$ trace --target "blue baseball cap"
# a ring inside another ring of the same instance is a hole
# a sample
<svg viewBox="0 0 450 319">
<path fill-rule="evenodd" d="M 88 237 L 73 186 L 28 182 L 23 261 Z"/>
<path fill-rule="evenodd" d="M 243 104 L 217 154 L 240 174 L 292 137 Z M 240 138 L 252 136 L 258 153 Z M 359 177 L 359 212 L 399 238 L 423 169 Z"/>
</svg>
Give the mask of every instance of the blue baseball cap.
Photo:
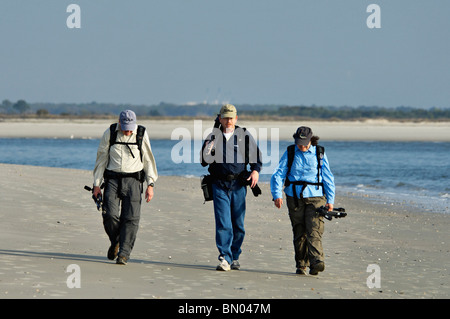
<svg viewBox="0 0 450 319">
<path fill-rule="evenodd" d="M 136 116 L 134 112 L 130 110 L 125 110 L 120 113 L 120 115 L 119 120 L 121 128 L 121 130 L 126 131 L 133 131 L 136 129 L 137 125 Z"/>
</svg>

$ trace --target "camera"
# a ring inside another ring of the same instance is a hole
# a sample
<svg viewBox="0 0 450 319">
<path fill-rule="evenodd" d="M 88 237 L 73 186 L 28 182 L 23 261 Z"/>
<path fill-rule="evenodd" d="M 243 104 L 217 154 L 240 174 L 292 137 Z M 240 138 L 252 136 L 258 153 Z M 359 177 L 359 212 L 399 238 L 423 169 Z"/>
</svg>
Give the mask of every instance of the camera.
<svg viewBox="0 0 450 319">
<path fill-rule="evenodd" d="M 96 204 L 97 208 L 97 210 L 100 210 L 102 207 L 102 196 L 100 193 L 96 198 L 93 194 L 92 197 L 92 198 Z M 88 186 L 84 186 L 84 189 L 93 193 L 93 188 L 91 188 Z"/>
<path fill-rule="evenodd" d="M 335 218 L 342 218 L 347 216 L 347 213 L 345 212 L 345 208 L 336 208 L 331 211 L 327 211 L 329 210 L 324 206 L 320 206 L 322 207 L 317 208 L 316 212 L 320 215 L 318 216 L 322 216 L 328 220 L 332 220 L 333 216 Z"/>
</svg>

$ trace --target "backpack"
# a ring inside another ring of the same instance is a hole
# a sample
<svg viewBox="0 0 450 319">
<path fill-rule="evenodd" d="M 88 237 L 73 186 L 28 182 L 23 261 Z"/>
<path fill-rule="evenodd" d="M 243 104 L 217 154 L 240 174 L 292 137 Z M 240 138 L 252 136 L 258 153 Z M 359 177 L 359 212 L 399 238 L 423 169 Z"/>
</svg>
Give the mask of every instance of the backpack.
<svg viewBox="0 0 450 319">
<path fill-rule="evenodd" d="M 244 150 L 243 152 L 240 148 L 239 150 L 241 154 L 244 159 L 244 162 L 246 165 L 249 164 L 249 149 L 250 139 L 249 137 L 246 133 L 244 139 L 245 139 Z M 216 140 L 215 139 L 215 135 L 211 135 L 211 139 L 209 140 L 205 140 L 202 146 L 201 157 L 201 165 L 204 167 L 212 163 L 206 162 L 203 157 L 203 151 L 207 142 Z M 244 133 L 248 130 L 244 127 L 240 127 L 236 125 L 234 129 L 242 129 Z M 235 135 L 234 145 L 238 144 L 237 143 L 237 139 L 236 141 L 237 136 Z M 211 151 L 214 152 L 214 151 L 215 150 Z"/>
<path fill-rule="evenodd" d="M 286 174 L 286 178 L 285 183 L 286 186 L 290 183 L 287 176 L 289 174 L 294 160 L 296 144 L 292 144 L 287 147 L 287 152 L 288 162 L 287 164 L 288 170 Z M 318 164 L 317 171 L 318 171 L 317 176 L 317 181 L 319 184 L 320 178 L 319 180 L 321 168 L 323 164 L 323 161 L 325 149 L 323 146 L 317 145 L 316 148 L 316 155 Z M 317 185 L 317 189 L 319 186 L 321 185 Z"/>
<path fill-rule="evenodd" d="M 117 133 L 118 133 L 116 129 L 118 123 L 114 123 L 110 125 L 110 147 L 115 144 L 118 144 L 127 145 L 128 148 L 133 158 L 135 158 L 134 154 L 133 154 L 129 145 L 137 145 L 140 153 L 140 158 L 142 163 L 142 146 L 145 129 L 145 127 L 140 125 L 138 125 L 137 129 L 136 142 L 132 143 L 122 142 L 118 142 L 116 141 L 117 137 Z"/>
</svg>

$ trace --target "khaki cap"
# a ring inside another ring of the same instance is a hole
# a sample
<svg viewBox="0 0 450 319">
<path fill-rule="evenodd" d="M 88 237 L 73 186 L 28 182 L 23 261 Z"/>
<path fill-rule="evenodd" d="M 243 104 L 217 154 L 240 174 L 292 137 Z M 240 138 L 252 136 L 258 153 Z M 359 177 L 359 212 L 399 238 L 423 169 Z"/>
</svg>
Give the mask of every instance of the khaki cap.
<svg viewBox="0 0 450 319">
<path fill-rule="evenodd" d="M 235 106 L 231 104 L 227 104 L 223 105 L 220 111 L 220 114 L 221 118 L 234 118 L 237 116 L 237 112 Z"/>
</svg>

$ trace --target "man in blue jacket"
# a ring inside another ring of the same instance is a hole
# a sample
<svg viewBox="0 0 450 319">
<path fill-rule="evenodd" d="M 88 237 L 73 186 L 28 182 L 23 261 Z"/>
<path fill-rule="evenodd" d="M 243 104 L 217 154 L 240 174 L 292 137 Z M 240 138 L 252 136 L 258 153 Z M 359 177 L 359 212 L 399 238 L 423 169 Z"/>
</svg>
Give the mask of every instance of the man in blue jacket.
<svg viewBox="0 0 450 319">
<path fill-rule="evenodd" d="M 310 266 L 310 275 L 316 275 L 325 269 L 322 241 L 324 226 L 323 218 L 316 213 L 316 209 L 325 205 L 329 211 L 333 210 L 335 195 L 334 177 L 331 171 L 326 154 L 317 155 L 321 147 L 317 145 L 318 137 L 314 136 L 311 128 L 302 126 L 298 128 L 294 135 L 295 143 L 292 147 L 294 157 L 289 161 L 289 151 L 284 152 L 272 176 L 270 185 L 275 206 L 280 209 L 283 203 L 282 194 L 283 185 L 285 194 L 294 237 L 294 245 L 297 274 L 305 274 L 306 267 Z M 290 167 L 288 163 L 292 163 Z"/>
<path fill-rule="evenodd" d="M 216 231 L 216 245 L 219 251 L 219 263 L 217 270 L 226 271 L 233 269 L 237 270 L 240 268 L 239 259 L 242 244 L 245 236 L 244 221 L 246 209 L 246 201 L 247 185 L 254 189 L 259 179 L 259 173 L 262 167 L 261 154 L 254 139 L 247 130 L 236 125 L 237 119 L 237 112 L 235 106 L 226 103 L 221 109 L 218 119 L 220 123 L 206 139 L 202 146 L 201 159 L 202 166 L 209 165 L 208 170 L 213 180 L 212 184 Z M 246 171 L 248 163 L 250 167 L 250 172 Z"/>
</svg>

